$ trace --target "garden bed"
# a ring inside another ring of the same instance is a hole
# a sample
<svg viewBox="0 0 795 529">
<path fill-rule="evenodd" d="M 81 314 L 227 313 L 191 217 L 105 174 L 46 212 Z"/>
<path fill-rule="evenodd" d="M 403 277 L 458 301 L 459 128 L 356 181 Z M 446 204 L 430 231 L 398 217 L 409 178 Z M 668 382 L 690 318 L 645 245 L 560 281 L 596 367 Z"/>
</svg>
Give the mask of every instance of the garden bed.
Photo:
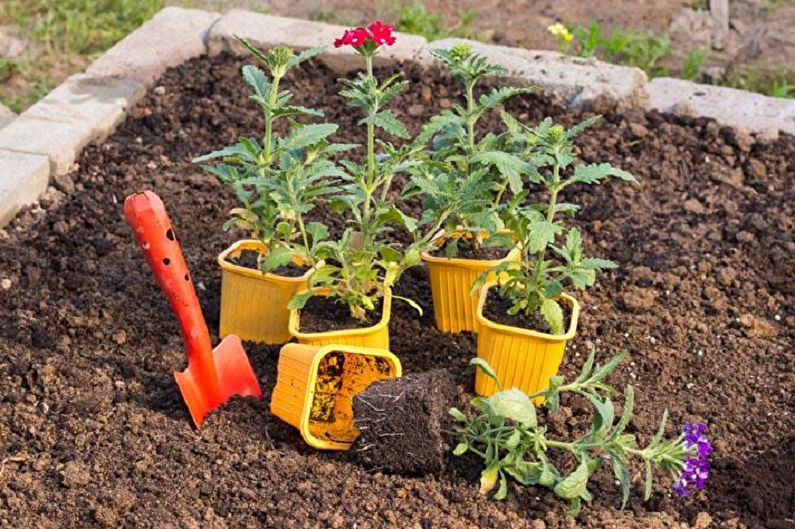
<svg viewBox="0 0 795 529">
<path fill-rule="evenodd" d="M 565 504 L 544 488 L 511 486 L 507 500 L 500 502 L 478 495 L 478 468 L 466 459 L 453 459 L 442 474 L 418 479 L 387 475 L 354 465 L 351 454 L 318 452 L 305 446 L 298 431 L 270 415 L 266 404 L 276 380 L 277 346 L 245 345 L 267 400 L 236 399 L 209 416 L 200 434 L 193 427 L 171 374 L 184 363 L 178 326 L 122 219 L 121 200 L 133 191 L 151 187 L 164 199 L 179 236 L 211 330 L 217 330 L 220 278 L 215 258 L 236 236 L 220 230 L 235 197 L 189 160 L 262 129 L 261 117 L 239 77 L 240 59 L 223 56 L 195 59 L 169 71 L 112 136 L 82 153 L 77 170 L 57 182 L 69 194 L 49 193 L 41 212 L 25 211 L 0 235 L 0 378 L 0 522 L 17 527 L 354 527 L 543 527 L 568 527 Z M 716 447 L 708 490 L 686 501 L 673 496 L 665 479 L 646 504 L 634 496 L 627 510 L 620 511 L 620 492 L 608 470 L 599 471 L 592 482 L 596 500 L 575 519 L 583 526 L 668 526 L 678 522 L 728 521 L 727 526 L 793 527 L 795 456 L 795 350 L 795 287 L 792 174 L 795 169 L 795 138 L 785 135 L 767 145 L 705 119 L 679 118 L 655 113 L 614 114 L 608 110 L 607 117 L 579 140 L 584 161 L 610 161 L 633 172 L 643 185 L 577 189 L 583 208 L 578 218 L 586 241 L 601 241 L 597 252 L 622 264 L 582 297 L 586 307 L 561 369 L 568 376 L 580 369 L 588 344 L 596 344 L 601 361 L 624 348 L 630 356 L 611 378 L 617 387 L 631 382 L 638 389 L 634 425 L 641 432 L 652 432 L 666 406 L 671 412 L 671 431 L 685 421 L 707 421 Z M 408 373 L 447 367 L 465 392 L 472 392 L 474 337 L 441 335 L 435 328 L 425 270 L 418 267 L 407 272 L 394 291 L 417 301 L 426 310 L 423 316 L 396 300 L 391 323 L 391 346 Z M 363 142 L 363 133 L 337 93 L 336 75 L 315 62 L 286 79 L 299 104 L 325 109 L 328 121 L 340 123 L 340 141 Z M 413 132 L 434 112 L 456 100 L 458 89 L 442 74 L 405 65 L 412 86 L 392 106 Z M 582 116 L 545 97 L 518 97 L 509 105 L 524 122 L 536 122 L 547 114 L 569 126 Z M 591 417 L 580 417 L 577 401 L 567 399 L 551 422 L 560 431 L 581 429 Z"/>
</svg>

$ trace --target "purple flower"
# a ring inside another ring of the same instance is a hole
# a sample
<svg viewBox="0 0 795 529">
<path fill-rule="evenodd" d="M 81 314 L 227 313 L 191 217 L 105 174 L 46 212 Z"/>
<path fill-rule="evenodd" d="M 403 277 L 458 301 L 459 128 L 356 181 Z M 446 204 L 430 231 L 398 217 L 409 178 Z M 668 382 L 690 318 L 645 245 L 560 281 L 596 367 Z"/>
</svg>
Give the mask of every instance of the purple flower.
<svg viewBox="0 0 795 529">
<path fill-rule="evenodd" d="M 695 425 L 688 423 L 683 428 L 684 437 L 682 444 L 689 456 L 685 461 L 680 474 L 673 486 L 673 490 L 681 497 L 686 497 L 690 495 L 691 487 L 695 486 L 697 490 L 704 490 L 710 472 L 709 455 L 713 449 L 706 435 L 706 424 L 700 423 Z"/>
</svg>

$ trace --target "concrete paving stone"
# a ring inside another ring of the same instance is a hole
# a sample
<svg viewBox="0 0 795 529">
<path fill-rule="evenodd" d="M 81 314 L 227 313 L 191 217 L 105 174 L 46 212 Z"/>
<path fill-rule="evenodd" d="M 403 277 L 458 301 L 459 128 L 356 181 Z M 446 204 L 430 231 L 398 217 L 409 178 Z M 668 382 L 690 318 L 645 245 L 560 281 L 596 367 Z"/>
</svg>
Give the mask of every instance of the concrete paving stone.
<svg viewBox="0 0 795 529">
<path fill-rule="evenodd" d="M 0 130 L 0 149 L 23 153 L 46 155 L 50 161 L 52 174 L 63 174 L 70 170 L 78 154 L 91 141 L 91 130 L 83 125 L 21 115 L 10 124 Z"/>
<path fill-rule="evenodd" d="M 0 227 L 6 225 L 21 208 L 36 201 L 47 189 L 50 172 L 50 166 L 48 157 L 43 155 L 14 152 L 0 149 Z"/>
<path fill-rule="evenodd" d="M 18 116 L 7 107 L 0 103 L 0 129 L 2 128 L 14 120 Z"/>
<path fill-rule="evenodd" d="M 119 42 L 98 59 L 85 72 L 94 77 L 117 77 L 136 80 L 148 88 L 170 67 L 179 65 L 189 59 L 206 52 L 206 39 L 211 26 L 221 17 L 218 13 L 167 6 L 146 23 Z"/>
<path fill-rule="evenodd" d="M 545 93 L 553 93 L 566 99 L 573 106 L 588 106 L 600 97 L 607 97 L 615 101 L 630 105 L 644 105 L 646 98 L 644 88 L 646 77 L 643 71 L 637 68 L 613 65 L 596 60 L 571 57 L 557 52 L 516 48 L 485 44 L 475 41 L 454 38 L 430 42 L 420 54 L 419 61 L 426 62 L 432 60 L 428 50 L 436 48 L 448 48 L 458 43 L 468 43 L 474 51 L 485 55 L 494 63 L 501 65 L 509 70 L 508 80 L 514 83 L 539 86 Z"/>
<path fill-rule="evenodd" d="M 90 136 L 89 141 L 103 138 L 110 134 L 120 122 L 124 120 L 127 110 L 145 95 L 145 88 L 139 81 L 114 77 L 95 77 L 83 74 L 78 74 L 71 77 L 26 111 L 21 115 L 76 124 L 82 128 L 88 129 Z"/>
</svg>

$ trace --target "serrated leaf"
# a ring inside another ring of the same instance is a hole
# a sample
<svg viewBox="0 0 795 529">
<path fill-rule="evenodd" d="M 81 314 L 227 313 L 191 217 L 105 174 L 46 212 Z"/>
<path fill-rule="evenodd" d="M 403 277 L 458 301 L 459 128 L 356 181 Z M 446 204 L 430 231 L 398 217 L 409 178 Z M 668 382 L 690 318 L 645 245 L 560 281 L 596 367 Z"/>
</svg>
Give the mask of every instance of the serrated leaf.
<svg viewBox="0 0 795 529">
<path fill-rule="evenodd" d="M 310 291 L 306 291 L 297 293 L 292 297 L 288 303 L 287 308 L 290 310 L 299 310 L 303 308 L 306 303 L 314 294 Z"/>
<path fill-rule="evenodd" d="M 290 58 L 287 64 L 287 68 L 290 69 L 312 58 L 325 52 L 329 48 L 326 46 L 319 46 L 321 47 L 316 47 L 305 50 L 294 56 Z"/>
<path fill-rule="evenodd" d="M 244 81 L 252 87 L 256 95 L 262 98 L 267 98 L 271 89 L 271 85 L 262 69 L 252 65 L 244 65 L 241 71 Z"/>
<path fill-rule="evenodd" d="M 587 484 L 589 476 L 588 462 L 587 458 L 583 458 L 576 470 L 556 485 L 553 490 L 555 494 L 562 498 L 569 499 L 580 498 L 590 502 L 592 497 L 590 493 L 587 489 Z"/>
<path fill-rule="evenodd" d="M 552 331 L 553 334 L 563 334 L 563 313 L 559 303 L 552 299 L 544 299 L 540 308 L 540 312 Z"/>
<path fill-rule="evenodd" d="M 611 260 L 598 258 L 586 258 L 581 260 L 580 266 L 587 269 L 600 271 L 610 269 L 616 269 L 618 266 L 618 264 Z"/>
<path fill-rule="evenodd" d="M 469 361 L 470 366 L 474 366 L 478 369 L 482 370 L 487 376 L 493 380 L 499 389 L 502 387 L 500 382 L 497 377 L 496 373 L 486 360 L 479 358 L 473 358 Z"/>
<path fill-rule="evenodd" d="M 409 132 L 405 125 L 389 110 L 385 110 L 377 113 L 373 118 L 373 124 L 379 127 L 388 133 L 403 139 L 409 138 Z"/>
<path fill-rule="evenodd" d="M 284 246 L 279 246 L 269 252 L 264 261 L 262 262 L 261 267 L 262 271 L 266 272 L 270 272 L 282 266 L 286 266 L 291 262 L 295 255 L 291 248 Z"/>
<path fill-rule="evenodd" d="M 537 427 L 536 410 L 526 393 L 514 388 L 508 390 L 504 390 L 496 393 L 486 399 L 488 405 L 492 412 L 501 417 L 512 420 L 527 428 L 533 428 Z"/>
<path fill-rule="evenodd" d="M 338 125 L 334 124 L 314 124 L 304 125 L 297 129 L 289 136 L 285 139 L 282 146 L 288 149 L 294 149 L 306 147 L 315 144 L 333 134 L 337 131 Z"/>
<path fill-rule="evenodd" d="M 553 243 L 556 236 L 560 233 L 562 229 L 560 225 L 546 220 L 530 222 L 528 228 L 530 231 L 528 239 L 528 245 L 531 253 L 538 253 L 544 250 L 548 244 Z"/>
<path fill-rule="evenodd" d="M 574 183 L 595 184 L 608 177 L 616 177 L 628 182 L 637 182 L 632 174 L 614 167 L 608 163 L 595 164 L 579 165 L 575 167 L 574 173 L 570 179 L 566 182 L 566 185 Z"/>
</svg>

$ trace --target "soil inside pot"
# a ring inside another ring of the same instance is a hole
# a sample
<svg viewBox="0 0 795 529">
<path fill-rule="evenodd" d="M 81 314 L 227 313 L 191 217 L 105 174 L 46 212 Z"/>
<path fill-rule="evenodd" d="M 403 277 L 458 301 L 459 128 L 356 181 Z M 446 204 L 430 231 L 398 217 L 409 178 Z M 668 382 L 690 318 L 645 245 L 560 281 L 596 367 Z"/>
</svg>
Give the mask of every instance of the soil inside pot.
<svg viewBox="0 0 795 529">
<path fill-rule="evenodd" d="M 353 448 L 354 457 L 359 464 L 370 470 L 375 469 L 408 475 L 422 475 L 443 470 L 448 452 L 448 447 L 444 430 L 451 431 L 448 410 L 458 392 L 450 374 L 444 368 L 430 371 L 376 382 L 354 398 L 353 406 L 356 426 L 361 433 Z"/>
<path fill-rule="evenodd" d="M 500 247 L 493 247 L 480 245 L 476 245 L 472 238 L 462 238 L 457 239 L 457 253 L 451 257 L 463 259 L 480 260 L 496 260 L 504 258 L 511 251 Z M 437 249 L 431 252 L 431 255 L 444 258 L 449 257 L 447 248 L 450 243 L 451 239 L 449 239 Z"/>
<path fill-rule="evenodd" d="M 527 316 L 521 311 L 514 315 L 507 314 L 512 304 L 509 300 L 501 296 L 496 288 L 490 288 L 487 293 L 487 297 L 483 307 L 483 316 L 494 323 L 550 334 L 552 334 L 550 327 L 541 315 L 536 311 Z M 571 321 L 571 310 L 567 303 L 561 301 L 559 304 L 563 312 L 564 332 L 569 328 Z"/>
<path fill-rule="evenodd" d="M 364 321 L 351 317 L 349 307 L 337 298 L 322 296 L 312 296 L 306 303 L 304 307 L 300 312 L 300 319 L 299 330 L 304 333 L 316 333 L 329 331 L 364 328 L 373 326 L 380 322 L 382 315 L 383 299 L 376 300 L 375 309 L 367 312 Z"/>
<path fill-rule="evenodd" d="M 237 257 L 228 257 L 226 260 L 231 263 L 239 266 L 255 270 L 260 270 L 258 260 L 260 253 L 255 250 L 243 249 Z M 285 277 L 301 277 L 311 268 L 290 263 L 286 265 L 278 267 L 269 273 Z"/>
</svg>

